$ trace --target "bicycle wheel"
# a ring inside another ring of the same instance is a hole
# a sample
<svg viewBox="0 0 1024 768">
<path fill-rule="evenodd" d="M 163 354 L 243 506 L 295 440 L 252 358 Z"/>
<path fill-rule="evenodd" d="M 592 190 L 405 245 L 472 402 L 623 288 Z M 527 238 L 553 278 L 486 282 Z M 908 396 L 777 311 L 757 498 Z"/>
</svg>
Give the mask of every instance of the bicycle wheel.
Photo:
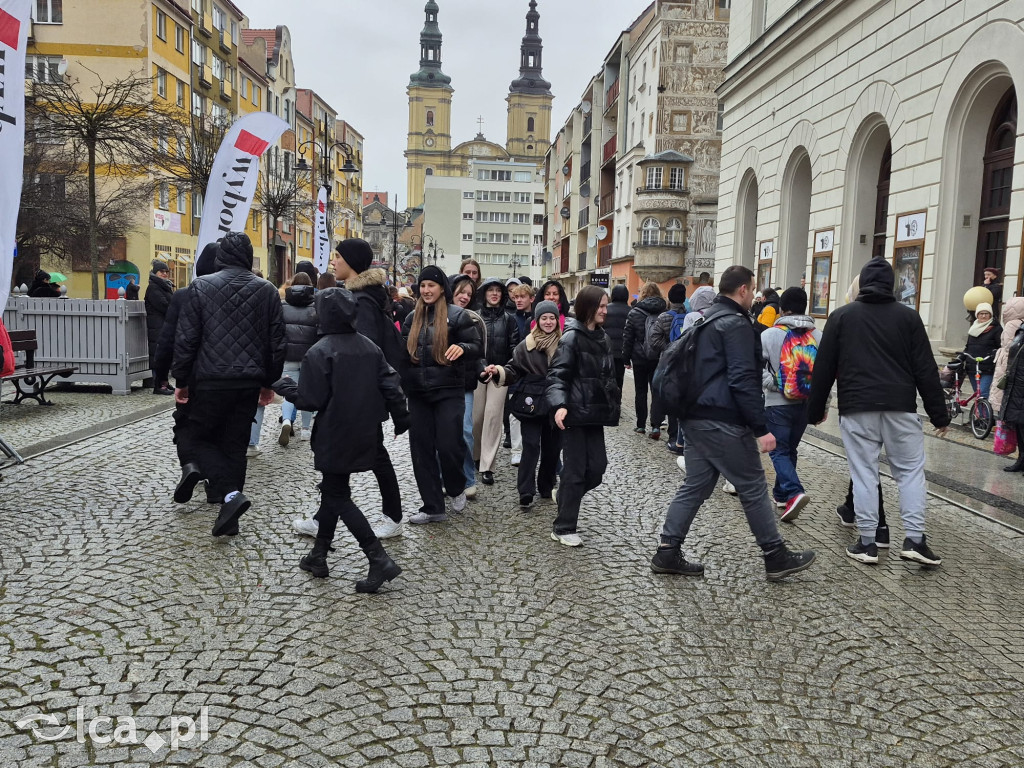
<svg viewBox="0 0 1024 768">
<path fill-rule="evenodd" d="M 958 405 L 953 389 L 945 389 L 944 392 L 947 412 L 951 421 L 955 418 L 958 412 Z"/>
<path fill-rule="evenodd" d="M 979 439 L 985 439 L 990 433 L 994 425 L 994 421 L 992 408 L 988 400 L 984 398 L 978 398 L 971 408 L 970 417 L 970 427 L 975 437 Z"/>
</svg>

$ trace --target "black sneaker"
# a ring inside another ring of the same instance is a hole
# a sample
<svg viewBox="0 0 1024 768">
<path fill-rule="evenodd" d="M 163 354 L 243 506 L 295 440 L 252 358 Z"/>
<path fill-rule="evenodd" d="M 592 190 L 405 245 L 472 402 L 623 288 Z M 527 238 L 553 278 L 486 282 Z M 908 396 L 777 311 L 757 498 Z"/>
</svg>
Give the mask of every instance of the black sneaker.
<svg viewBox="0 0 1024 768">
<path fill-rule="evenodd" d="M 846 548 L 846 552 L 849 557 L 861 563 L 874 564 L 878 564 L 878 548 L 877 543 L 873 543 L 865 545 L 858 536 L 857 541 Z"/>
<path fill-rule="evenodd" d="M 875 543 L 879 549 L 890 549 L 890 539 L 889 528 L 886 526 L 879 526 L 876 530 L 876 534 Z"/>
<path fill-rule="evenodd" d="M 634 429 L 634 433 L 643 435 L 646 434 L 646 428 L 643 426 L 639 426 Z"/>
<path fill-rule="evenodd" d="M 909 538 L 905 538 L 903 544 L 900 554 L 901 559 L 920 563 L 929 566 L 937 566 L 941 564 L 941 559 L 933 553 L 927 545 L 927 541 L 924 535 L 920 544 L 916 544 Z"/>
<path fill-rule="evenodd" d="M 520 507 L 529 508 L 533 503 L 533 496 L 527 494 L 525 495 L 520 495 L 519 502 Z"/>
<path fill-rule="evenodd" d="M 680 547 L 659 547 L 651 562 L 651 569 L 654 573 L 683 575 L 688 576 L 699 576 L 704 574 L 704 566 L 698 563 L 688 562 L 682 554 Z"/>
<path fill-rule="evenodd" d="M 856 528 L 856 517 L 854 512 L 844 504 L 836 507 L 836 512 L 840 520 L 841 525 L 848 528 Z"/>
<path fill-rule="evenodd" d="M 797 552 L 791 551 L 783 544 L 773 552 L 764 555 L 766 576 L 769 581 L 776 581 L 809 568 L 814 562 L 816 557 L 815 552 L 810 550 Z"/>
<path fill-rule="evenodd" d="M 490 471 L 481 472 L 481 480 L 483 484 L 488 485 L 493 485 L 494 483 L 493 473 Z"/>
<path fill-rule="evenodd" d="M 222 506 L 212 530 L 212 536 L 232 535 L 231 531 L 237 532 L 238 518 L 250 508 L 251 503 L 240 491 L 229 502 L 225 502 Z"/>
<path fill-rule="evenodd" d="M 503 447 L 507 449 L 511 449 L 512 446 L 510 437 L 509 436 L 505 436 L 503 443 Z"/>
<path fill-rule="evenodd" d="M 198 465 L 192 462 L 185 464 L 182 468 L 182 474 L 174 492 L 173 498 L 176 503 L 183 504 L 191 500 L 195 487 L 202 478 Z"/>
</svg>

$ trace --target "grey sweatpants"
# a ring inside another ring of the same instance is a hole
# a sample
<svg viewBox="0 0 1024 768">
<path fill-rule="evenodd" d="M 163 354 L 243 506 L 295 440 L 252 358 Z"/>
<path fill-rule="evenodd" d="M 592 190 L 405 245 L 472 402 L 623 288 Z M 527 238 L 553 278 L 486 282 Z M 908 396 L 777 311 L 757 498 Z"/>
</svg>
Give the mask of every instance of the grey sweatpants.
<svg viewBox="0 0 1024 768">
<path fill-rule="evenodd" d="M 852 480 L 857 527 L 861 535 L 873 539 L 878 525 L 878 487 L 880 450 L 884 445 L 893 476 L 898 485 L 901 516 L 907 536 L 916 538 L 925 534 L 926 485 L 924 444 L 921 418 L 915 413 L 880 411 L 846 414 L 840 417 L 841 436 L 847 455 Z"/>
</svg>

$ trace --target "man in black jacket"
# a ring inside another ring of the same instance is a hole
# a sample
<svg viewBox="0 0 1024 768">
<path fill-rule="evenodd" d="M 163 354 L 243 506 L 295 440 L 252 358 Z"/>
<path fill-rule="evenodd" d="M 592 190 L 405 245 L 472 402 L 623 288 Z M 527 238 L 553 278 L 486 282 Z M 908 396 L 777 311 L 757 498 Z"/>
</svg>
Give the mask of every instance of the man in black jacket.
<svg viewBox="0 0 1024 768">
<path fill-rule="evenodd" d="M 238 519 L 251 505 L 242 492 L 246 470 L 246 449 L 257 406 L 269 404 L 274 394 L 270 386 L 281 377 L 285 354 L 285 328 L 278 290 L 252 273 L 253 248 L 245 233 L 230 232 L 220 241 L 215 274 L 197 278 L 189 288 L 189 296 L 182 306 L 175 345 L 173 373 L 177 387 L 174 395 L 178 403 L 192 402 L 188 420 L 194 441 L 194 453 L 210 484 L 210 494 L 224 499 L 212 535 L 235 535 L 238 531 Z"/>
<path fill-rule="evenodd" d="M 145 295 L 145 303 L 150 364 L 150 368 L 154 373 L 154 394 L 173 394 L 165 379 L 161 379 L 156 373 L 154 363 L 159 339 L 174 289 L 170 279 L 169 265 L 160 260 L 154 260 L 152 264 L 153 270 L 149 277 L 149 282 Z"/>
<path fill-rule="evenodd" d="M 923 434 L 917 411 L 918 392 L 938 434 L 944 434 L 950 421 L 928 335 L 917 312 L 897 302 L 894 293 L 895 275 L 888 261 L 873 258 L 861 270 L 857 300 L 837 309 L 828 319 L 817 355 L 808 406 L 808 422 L 818 424 L 825 418 L 826 400 L 837 381 L 841 433 L 852 477 L 859 540 L 847 548 L 847 555 L 860 562 L 877 564 L 878 488 L 878 458 L 883 444 L 899 488 L 900 507 L 906 535 L 899 557 L 933 567 L 942 562 L 928 547 L 925 534 L 926 485 Z"/>
<path fill-rule="evenodd" d="M 735 265 L 726 269 L 720 281 L 718 300 L 707 311 L 697 331 L 695 376 L 700 380 L 690 389 L 700 393 L 683 425 L 687 441 L 686 451 L 687 479 L 668 508 L 659 548 L 650 565 L 654 572 L 687 575 L 702 575 L 704 566 L 686 561 L 680 548 L 701 505 L 709 498 L 721 473 L 736 487 L 751 530 L 763 552 L 767 578 L 774 581 L 808 568 L 815 559 L 814 551 L 790 552 L 779 534 L 759 452 L 765 453 L 775 449 L 775 438 L 766 430 L 766 418 L 761 380 L 762 350 L 748 314 L 755 294 L 755 274 L 746 267 Z"/>
</svg>

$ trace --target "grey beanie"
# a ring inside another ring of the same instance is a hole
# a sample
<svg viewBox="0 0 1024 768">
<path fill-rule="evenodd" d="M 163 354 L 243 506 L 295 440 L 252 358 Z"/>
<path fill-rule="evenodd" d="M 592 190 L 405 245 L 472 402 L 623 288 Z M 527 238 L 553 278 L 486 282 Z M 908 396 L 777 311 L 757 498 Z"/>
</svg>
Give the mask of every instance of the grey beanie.
<svg viewBox="0 0 1024 768">
<path fill-rule="evenodd" d="M 545 300 L 538 303 L 534 311 L 534 318 L 537 322 L 543 314 L 549 313 L 558 318 L 560 314 L 558 305 L 554 302 Z"/>
</svg>

